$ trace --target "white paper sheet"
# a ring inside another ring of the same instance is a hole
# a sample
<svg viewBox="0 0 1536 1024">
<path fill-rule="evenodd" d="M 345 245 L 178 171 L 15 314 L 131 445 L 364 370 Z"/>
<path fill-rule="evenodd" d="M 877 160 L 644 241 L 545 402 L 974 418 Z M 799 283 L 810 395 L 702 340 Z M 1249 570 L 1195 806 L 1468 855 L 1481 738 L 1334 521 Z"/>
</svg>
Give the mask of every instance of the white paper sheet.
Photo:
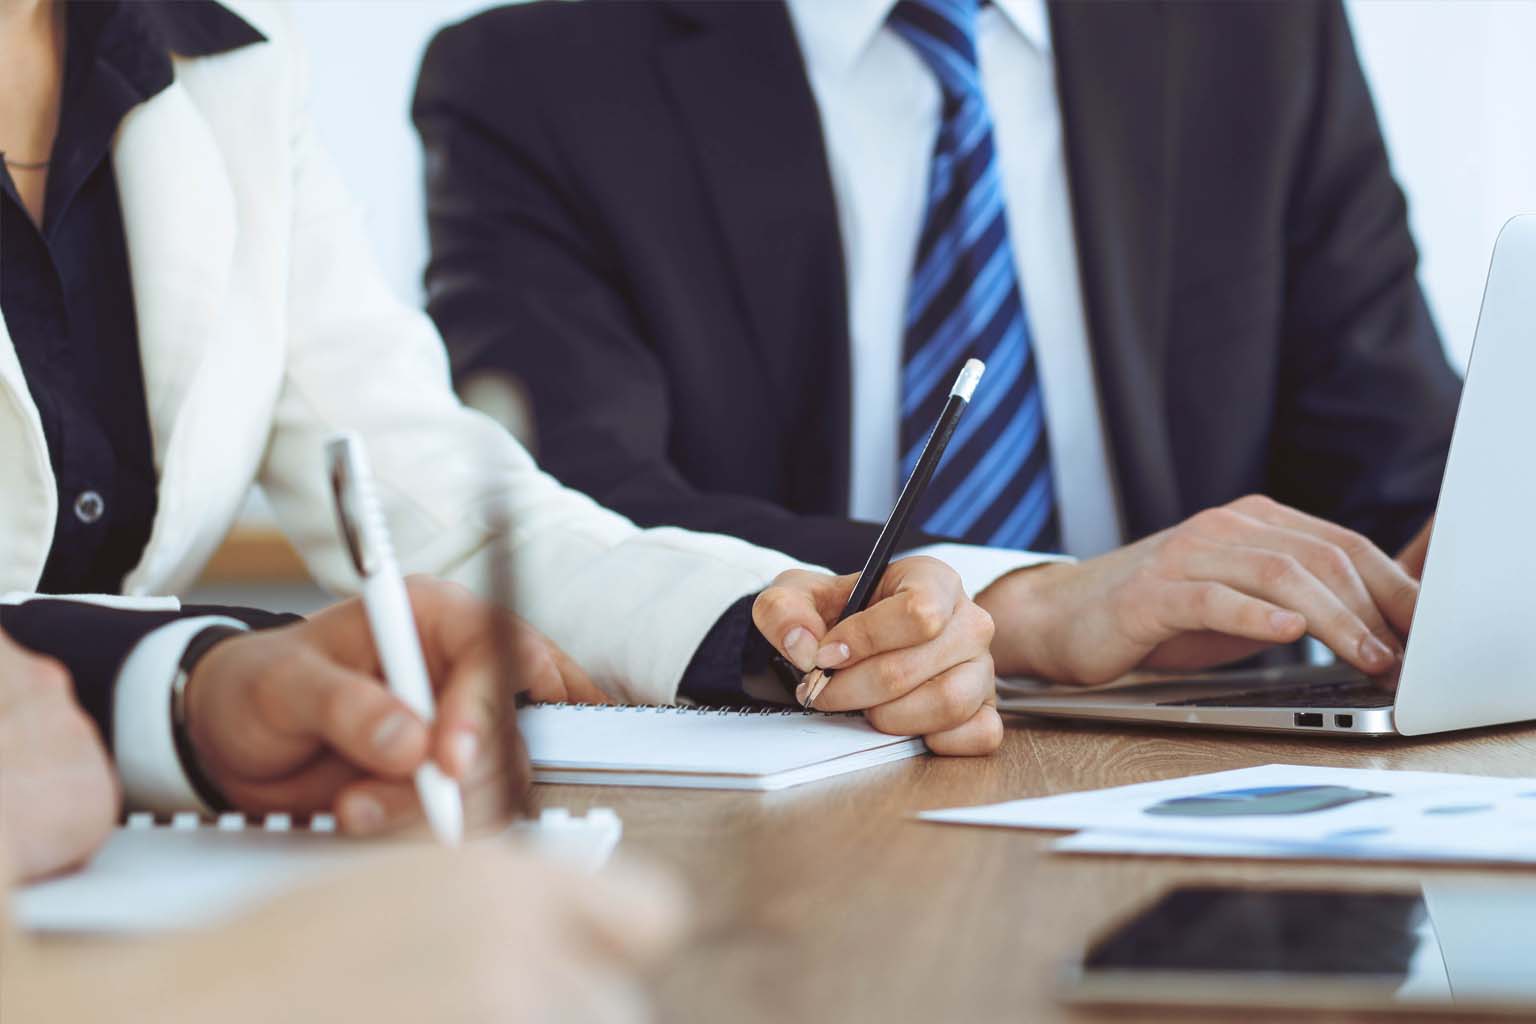
<svg viewBox="0 0 1536 1024">
<path fill-rule="evenodd" d="M 1423 772 L 1272 765 L 1150 783 L 969 808 L 928 812 L 921 817 L 940 822 L 1052 830 L 1089 830 L 1090 834 L 1058 845 L 1062 849 L 1105 852 L 1118 843 L 1121 852 L 1200 856 L 1345 857 L 1354 859 L 1453 860 L 1536 863 L 1536 780 Z"/>
</svg>

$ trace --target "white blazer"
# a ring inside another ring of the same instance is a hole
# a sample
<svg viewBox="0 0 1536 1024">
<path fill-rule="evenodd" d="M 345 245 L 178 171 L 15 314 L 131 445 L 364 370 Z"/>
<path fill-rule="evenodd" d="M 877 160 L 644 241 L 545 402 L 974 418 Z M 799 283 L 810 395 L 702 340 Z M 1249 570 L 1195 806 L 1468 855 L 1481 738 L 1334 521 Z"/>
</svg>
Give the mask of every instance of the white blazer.
<svg viewBox="0 0 1536 1024">
<path fill-rule="evenodd" d="M 455 399 L 439 335 L 425 315 L 392 299 L 376 271 L 356 210 L 319 145 L 306 111 L 306 71 L 287 11 L 266 4 L 231 4 L 270 40 L 225 54 L 176 62 L 176 82 L 124 118 L 113 152 L 130 262 L 159 487 L 158 514 L 141 561 L 124 582 L 132 595 L 170 594 L 189 586 L 229 530 L 253 482 L 262 485 L 287 533 L 319 583 L 341 594 L 356 589 L 331 511 L 322 457 L 323 441 L 343 428 L 361 432 L 367 443 L 403 567 L 453 578 L 485 592 L 489 501 L 497 487 L 510 488 L 519 612 L 572 655 L 609 693 L 627 700 L 668 702 L 699 641 L 731 602 L 760 589 L 794 560 L 731 538 L 669 529 L 643 530 L 547 477 L 509 434 Z M 7 330 L 0 326 L 0 592 L 35 590 L 51 546 L 58 498 L 41 424 Z"/>
</svg>

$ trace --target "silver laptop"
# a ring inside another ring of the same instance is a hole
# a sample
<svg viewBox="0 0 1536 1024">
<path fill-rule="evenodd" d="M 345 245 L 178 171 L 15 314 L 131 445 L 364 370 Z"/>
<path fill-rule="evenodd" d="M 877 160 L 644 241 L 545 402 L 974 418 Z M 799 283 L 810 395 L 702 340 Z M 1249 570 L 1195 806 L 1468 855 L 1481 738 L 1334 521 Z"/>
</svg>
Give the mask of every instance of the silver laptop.
<svg viewBox="0 0 1536 1024">
<path fill-rule="evenodd" d="M 1496 242 L 1465 387 L 1462 394 L 1415 618 L 1395 690 L 1342 667 L 1291 668 L 1129 681 L 1095 689 L 1040 687 L 1012 680 L 1000 684 L 1000 709 L 1037 715 L 1343 736 L 1419 735 L 1536 719 L 1536 412 L 1536 215 L 1511 219 Z"/>
</svg>

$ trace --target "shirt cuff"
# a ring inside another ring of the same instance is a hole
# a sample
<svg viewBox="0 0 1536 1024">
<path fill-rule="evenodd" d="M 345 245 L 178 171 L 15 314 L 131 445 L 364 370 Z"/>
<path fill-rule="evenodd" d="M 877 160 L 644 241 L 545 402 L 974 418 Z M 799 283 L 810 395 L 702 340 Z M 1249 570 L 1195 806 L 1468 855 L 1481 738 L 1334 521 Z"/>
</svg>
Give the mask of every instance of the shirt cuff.
<svg viewBox="0 0 1536 1024">
<path fill-rule="evenodd" d="M 717 621 L 698 648 L 679 685 L 678 696 L 697 704 L 721 706 L 738 706 L 765 701 L 781 703 L 788 699 L 787 692 L 771 671 L 771 664 L 776 652 L 753 624 L 752 610 L 756 595 L 748 595 L 735 602 Z"/>
<path fill-rule="evenodd" d="M 1002 577 L 1019 570 L 1047 564 L 1074 562 L 1069 556 L 953 543 L 937 543 L 903 552 L 897 557 L 928 556 L 947 563 L 960 575 L 966 593 L 973 599 Z"/>
<path fill-rule="evenodd" d="M 248 632 L 248 625 L 225 615 L 179 619 L 148 634 L 134 646 L 119 671 L 114 698 L 114 750 L 127 808 L 165 814 L 194 809 L 206 814 L 213 812 L 198 796 L 180 764 L 172 729 L 171 692 L 180 669 L 180 662 L 192 640 L 205 629 L 218 625 Z"/>
</svg>

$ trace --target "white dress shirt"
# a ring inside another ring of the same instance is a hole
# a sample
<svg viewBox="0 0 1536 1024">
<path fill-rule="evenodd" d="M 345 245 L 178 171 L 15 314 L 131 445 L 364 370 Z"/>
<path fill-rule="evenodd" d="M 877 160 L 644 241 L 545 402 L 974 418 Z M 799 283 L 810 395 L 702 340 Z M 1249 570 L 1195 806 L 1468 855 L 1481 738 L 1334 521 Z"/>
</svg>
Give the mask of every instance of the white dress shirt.
<svg viewBox="0 0 1536 1024">
<path fill-rule="evenodd" d="M 927 177 L 940 121 L 941 94 L 932 71 L 887 22 L 897 0 L 787 0 L 818 106 L 839 215 L 848 284 L 852 382 L 851 517 L 879 521 L 888 515 L 900 487 L 898 442 L 906 296 L 926 207 Z M 978 50 L 983 87 L 992 115 L 1011 239 L 1042 385 L 1064 550 L 1077 558 L 1095 555 L 1120 545 L 1122 538 L 1081 294 L 1048 20 L 1043 0 L 996 0 L 979 13 Z M 939 553 L 963 570 L 978 560 L 946 544 Z M 979 560 L 1006 572 L 1006 555 Z"/>
</svg>

